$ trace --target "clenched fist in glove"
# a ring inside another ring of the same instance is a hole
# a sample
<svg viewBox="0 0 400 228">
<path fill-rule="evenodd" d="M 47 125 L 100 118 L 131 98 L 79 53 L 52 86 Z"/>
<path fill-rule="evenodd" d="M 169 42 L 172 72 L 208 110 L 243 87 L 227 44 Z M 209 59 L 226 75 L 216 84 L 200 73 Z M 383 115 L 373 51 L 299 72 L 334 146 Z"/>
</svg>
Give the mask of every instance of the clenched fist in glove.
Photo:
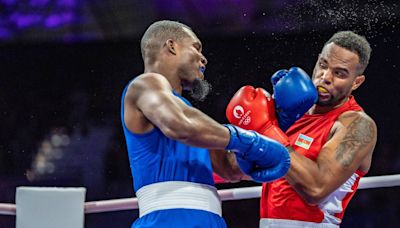
<svg viewBox="0 0 400 228">
<path fill-rule="evenodd" d="M 280 128 L 285 131 L 297 120 L 307 112 L 316 102 L 318 98 L 318 94 L 316 89 L 309 76 L 301 68 L 293 67 L 288 70 L 278 70 L 271 78 L 272 85 L 273 85 L 275 105 L 277 112 Z"/>
<path fill-rule="evenodd" d="M 237 91 L 229 103 L 226 110 L 226 117 L 230 123 L 245 129 L 257 131 L 259 133 L 275 140 L 281 143 L 285 146 L 289 144 L 287 137 L 278 126 L 278 121 L 275 114 L 275 110 L 274 101 L 268 92 L 261 88 L 255 88 L 251 86 L 244 86 Z"/>
</svg>

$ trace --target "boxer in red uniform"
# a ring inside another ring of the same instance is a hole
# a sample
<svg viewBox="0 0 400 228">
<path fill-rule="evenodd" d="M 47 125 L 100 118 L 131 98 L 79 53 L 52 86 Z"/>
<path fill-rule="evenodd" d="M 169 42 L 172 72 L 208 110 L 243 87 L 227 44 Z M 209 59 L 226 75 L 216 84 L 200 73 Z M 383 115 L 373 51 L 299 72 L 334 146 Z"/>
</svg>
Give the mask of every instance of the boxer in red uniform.
<svg viewBox="0 0 400 228">
<path fill-rule="evenodd" d="M 288 137 L 291 162 L 291 166 L 286 176 L 270 183 L 264 183 L 261 200 L 261 213 L 260 227 L 339 227 L 348 203 L 354 195 L 361 177 L 367 173 L 370 167 L 373 150 L 376 144 L 377 134 L 376 124 L 362 109 L 351 94 L 365 81 L 364 71 L 368 64 L 371 50 L 370 46 L 366 39 L 350 31 L 335 33 L 325 44 L 314 69 L 312 80 L 318 92 L 318 101 L 308 112 L 293 124 L 284 118 L 292 116 L 278 113 L 282 112 L 291 114 L 291 93 L 296 90 L 287 79 L 288 75 L 287 71 L 279 71 L 271 78 L 274 88 L 275 104 L 278 114 L 279 126 L 283 129 L 288 126 L 286 133 L 279 136 Z M 247 107 L 250 111 L 257 110 L 257 106 Z M 259 129 L 252 128 L 262 133 Z M 237 98 L 232 99 L 235 103 Z"/>
</svg>

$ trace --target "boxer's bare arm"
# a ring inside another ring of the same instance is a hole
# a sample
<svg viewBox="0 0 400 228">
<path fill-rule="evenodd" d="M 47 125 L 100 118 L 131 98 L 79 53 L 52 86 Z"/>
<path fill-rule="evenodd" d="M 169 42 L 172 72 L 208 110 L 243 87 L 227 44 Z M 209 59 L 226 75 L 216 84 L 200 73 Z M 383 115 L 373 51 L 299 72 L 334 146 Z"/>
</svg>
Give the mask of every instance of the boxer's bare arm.
<svg viewBox="0 0 400 228">
<path fill-rule="evenodd" d="M 290 153 L 291 159 L 291 166 L 288 173 L 286 174 L 286 178 L 293 187 L 302 197 L 307 202 L 311 204 L 316 204 L 320 202 L 350 178 L 358 168 L 365 172 L 369 169 L 372 153 L 376 143 L 377 137 L 377 129 L 374 121 L 363 112 L 346 112 L 340 116 L 332 129 L 330 138 L 322 148 L 317 160 L 313 161 L 293 151 Z"/>
<path fill-rule="evenodd" d="M 236 161 L 235 153 L 219 150 L 209 150 L 210 155 L 214 172 L 220 176 L 220 177 L 229 182 L 237 182 L 241 180 L 251 180 L 251 177 L 248 176 L 243 173 L 240 169 Z"/>
<path fill-rule="evenodd" d="M 230 137 L 229 130 L 200 111 L 187 105 L 172 93 L 172 89 L 168 81 L 161 75 L 153 73 L 146 73 L 133 80 L 129 87 L 125 97 L 124 106 L 124 120 L 127 127 L 131 132 L 142 133 L 150 130 L 155 126 L 159 128 L 166 136 L 180 141 L 193 146 L 215 149 L 223 149 L 228 145 Z"/>
</svg>

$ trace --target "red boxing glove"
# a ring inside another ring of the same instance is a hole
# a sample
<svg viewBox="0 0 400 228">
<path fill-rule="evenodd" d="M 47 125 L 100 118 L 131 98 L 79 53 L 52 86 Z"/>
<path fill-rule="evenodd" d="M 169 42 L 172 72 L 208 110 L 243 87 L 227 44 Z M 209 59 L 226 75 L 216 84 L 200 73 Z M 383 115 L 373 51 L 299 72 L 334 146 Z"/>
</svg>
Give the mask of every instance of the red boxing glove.
<svg viewBox="0 0 400 228">
<path fill-rule="evenodd" d="M 285 133 L 277 126 L 279 126 L 277 118 L 275 114 L 275 108 L 273 98 L 268 92 L 261 88 L 255 88 L 251 86 L 244 86 L 237 91 L 229 103 L 226 110 L 226 117 L 231 124 L 235 125 L 247 130 L 253 130 L 259 133 L 275 140 L 281 143 L 285 146 L 289 146 L 289 140 Z"/>
</svg>

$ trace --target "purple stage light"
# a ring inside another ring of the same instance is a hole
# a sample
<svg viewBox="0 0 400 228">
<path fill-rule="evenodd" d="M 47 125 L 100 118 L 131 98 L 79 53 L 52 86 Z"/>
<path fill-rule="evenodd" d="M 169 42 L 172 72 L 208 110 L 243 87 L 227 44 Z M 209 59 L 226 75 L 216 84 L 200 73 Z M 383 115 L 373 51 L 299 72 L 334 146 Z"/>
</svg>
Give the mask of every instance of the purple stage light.
<svg viewBox="0 0 400 228">
<path fill-rule="evenodd" d="M 78 0 L 57 0 L 57 6 L 64 7 L 69 7 L 67 8 L 76 7 L 78 4 Z"/>
<path fill-rule="evenodd" d="M 14 0 L 0 0 L 0 9 L 2 9 L 2 13 L 0 15 L 0 40 L 5 40 L 10 39 L 18 34 L 21 36 L 26 30 L 30 30 L 29 34 L 40 33 L 44 32 L 49 29 L 59 28 L 72 25 L 78 22 L 81 23 L 78 13 L 81 12 L 80 8 L 84 2 L 84 0 L 20 0 L 22 1 Z M 59 37 L 63 37 L 61 33 Z"/>
<path fill-rule="evenodd" d="M 18 0 L 0 0 L 0 4 L 1 3 L 7 6 L 11 6 L 15 4 L 17 1 Z"/>
<path fill-rule="evenodd" d="M 42 20 L 43 16 L 38 14 L 28 14 L 14 13 L 10 16 L 9 20 L 15 24 L 19 29 L 21 29 L 36 25 Z"/>
<path fill-rule="evenodd" d="M 74 15 L 70 12 L 63 12 L 65 13 L 49 15 L 46 19 L 44 25 L 45 23 L 45 27 L 49 28 L 53 28 L 61 26 L 73 22 L 74 18 Z"/>
<path fill-rule="evenodd" d="M 48 5 L 49 1 L 50 0 L 30 0 L 30 6 L 39 7 Z"/>
</svg>

